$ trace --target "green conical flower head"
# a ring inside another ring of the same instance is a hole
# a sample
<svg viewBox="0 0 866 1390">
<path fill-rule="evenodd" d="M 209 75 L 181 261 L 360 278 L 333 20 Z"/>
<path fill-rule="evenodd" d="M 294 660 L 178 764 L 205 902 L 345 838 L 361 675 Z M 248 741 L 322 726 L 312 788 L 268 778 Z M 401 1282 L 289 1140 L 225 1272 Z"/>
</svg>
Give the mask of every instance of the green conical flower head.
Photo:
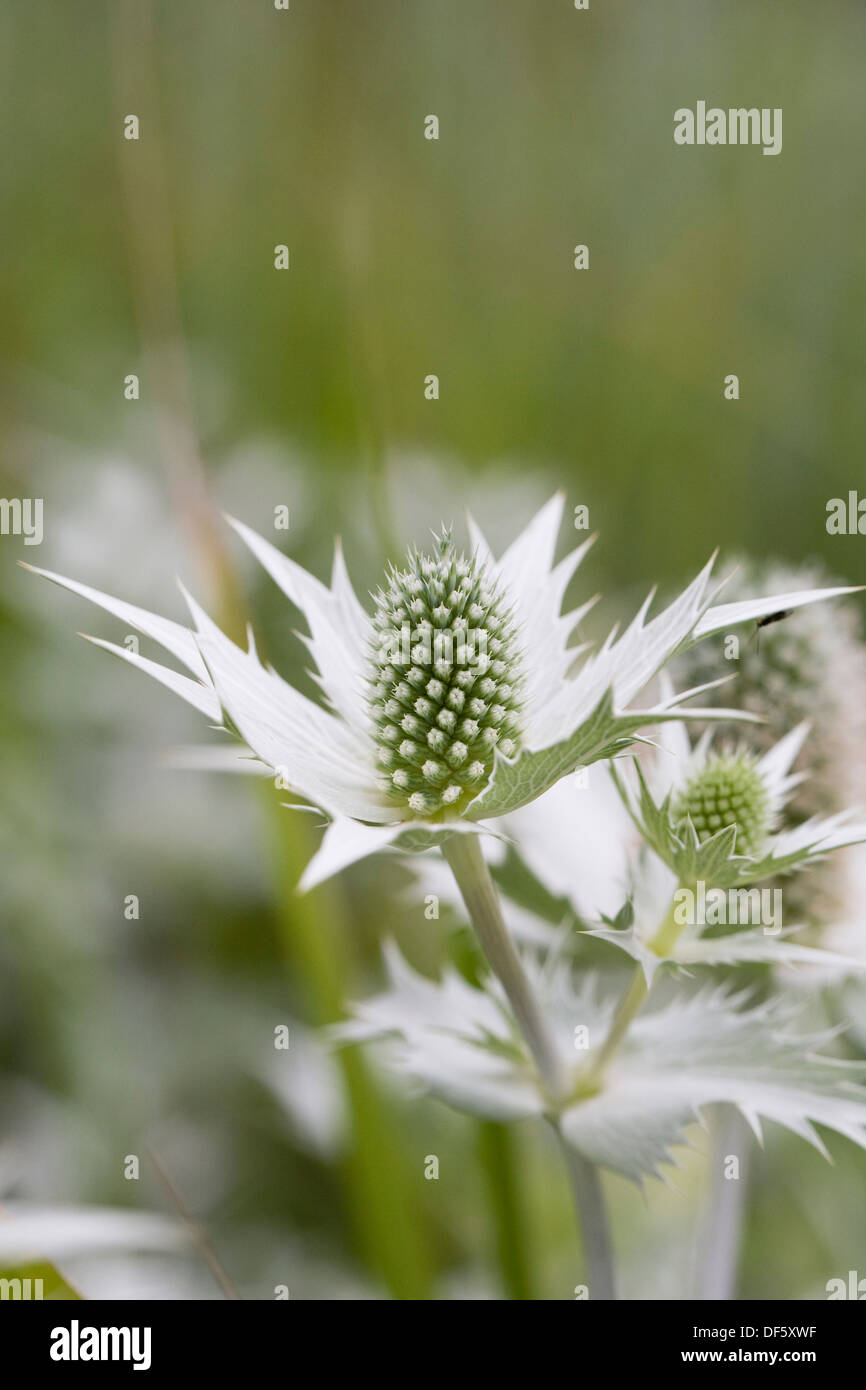
<svg viewBox="0 0 866 1390">
<path fill-rule="evenodd" d="M 770 828 L 770 803 L 766 787 L 752 757 L 748 753 L 732 754 L 724 753 L 710 756 L 703 768 L 690 779 L 677 798 L 673 808 L 673 818 L 675 825 L 689 816 L 701 843 L 725 827 L 735 824 L 737 828 L 735 853 L 753 857 L 760 853 Z"/>
<path fill-rule="evenodd" d="M 496 747 L 509 758 L 518 750 L 520 735 L 520 663 L 513 619 L 480 559 L 457 552 L 448 532 L 441 533 L 431 555 L 410 550 L 405 569 L 390 568 L 384 585 L 375 596 L 373 668 L 370 684 L 370 704 L 379 765 L 387 795 L 423 818 L 443 819 L 460 813 L 490 780 Z"/>
</svg>

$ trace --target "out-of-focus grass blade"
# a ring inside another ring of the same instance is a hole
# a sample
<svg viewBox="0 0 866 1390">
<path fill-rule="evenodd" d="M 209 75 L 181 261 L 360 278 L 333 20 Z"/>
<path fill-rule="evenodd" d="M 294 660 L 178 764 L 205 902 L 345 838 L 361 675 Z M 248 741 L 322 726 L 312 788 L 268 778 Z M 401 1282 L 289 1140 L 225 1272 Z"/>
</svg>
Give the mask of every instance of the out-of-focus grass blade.
<svg viewBox="0 0 866 1390">
<path fill-rule="evenodd" d="M 360 1051 L 346 1047 L 336 1053 L 344 1078 L 351 1121 L 351 1148 L 345 1163 L 346 1188 L 355 1235 L 369 1266 L 377 1273 L 397 1300 L 423 1300 L 430 1298 L 433 1271 L 419 1203 L 413 1195 L 405 1157 L 395 1121 Z M 321 1024 L 335 1021 L 345 1014 L 345 974 L 344 915 L 338 891 L 331 883 L 302 896 L 296 892 L 297 882 L 313 851 L 312 829 L 303 815 L 274 805 L 271 787 L 265 789 L 272 809 L 272 835 L 279 893 L 278 910 L 284 946 L 294 969 L 301 972 L 310 997 L 312 1021 Z"/>
</svg>

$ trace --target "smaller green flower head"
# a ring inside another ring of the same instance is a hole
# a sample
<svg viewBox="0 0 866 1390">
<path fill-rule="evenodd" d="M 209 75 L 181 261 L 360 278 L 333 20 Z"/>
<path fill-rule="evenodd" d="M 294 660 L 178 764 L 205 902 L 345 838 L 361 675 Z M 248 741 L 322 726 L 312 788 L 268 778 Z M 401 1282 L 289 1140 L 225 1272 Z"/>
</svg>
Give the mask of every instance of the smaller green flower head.
<svg viewBox="0 0 866 1390">
<path fill-rule="evenodd" d="M 704 766 L 690 778 L 677 797 L 673 809 L 673 820 L 676 825 L 689 816 L 701 844 L 731 824 L 737 825 L 736 854 L 757 857 L 765 846 L 771 827 L 771 802 L 767 787 L 755 761 L 749 753 L 742 752 L 737 754 L 721 753 L 710 756 Z"/>
<path fill-rule="evenodd" d="M 496 586 L 486 576 L 483 564 L 456 551 L 448 531 L 437 537 L 432 555 L 410 550 L 406 569 L 391 568 L 385 585 L 377 594 L 369 691 L 378 761 L 387 795 L 419 816 L 439 819 L 458 814 L 489 782 L 497 746 L 506 757 L 514 756 L 520 742 L 520 667 L 513 620 Z"/>
</svg>

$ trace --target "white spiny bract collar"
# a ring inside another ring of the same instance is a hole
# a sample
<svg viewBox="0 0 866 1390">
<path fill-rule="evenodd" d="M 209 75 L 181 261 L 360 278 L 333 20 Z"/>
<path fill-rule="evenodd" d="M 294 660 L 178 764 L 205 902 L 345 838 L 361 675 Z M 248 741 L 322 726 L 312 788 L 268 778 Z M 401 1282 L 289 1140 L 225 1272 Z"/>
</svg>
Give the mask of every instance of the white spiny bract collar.
<svg viewBox="0 0 866 1390">
<path fill-rule="evenodd" d="M 613 776 L 629 812 L 643 838 L 683 884 L 701 881 L 718 889 L 753 884 L 793 871 L 832 851 L 866 841 L 866 825 L 844 813 L 828 817 L 813 817 L 794 829 L 774 833 L 773 826 L 792 789 L 805 775 L 789 771 L 808 734 L 808 724 L 802 724 L 785 736 L 759 760 L 746 753 L 713 754 L 710 733 L 704 734 L 693 750 L 682 727 L 666 731 L 666 747 L 671 756 L 657 758 L 649 779 L 635 761 L 631 774 L 614 771 Z M 745 836 L 738 831 L 734 801 L 739 792 L 745 805 Z M 725 783 L 732 800 L 719 799 Z"/>
<path fill-rule="evenodd" d="M 727 1102 L 737 1106 L 759 1135 L 761 1118 L 777 1122 L 826 1152 L 812 1124 L 836 1130 L 864 1148 L 866 1141 L 866 1066 L 816 1054 L 816 1048 L 830 1038 L 795 1032 L 796 1008 L 778 1000 L 747 1008 L 745 995 L 707 987 L 636 1018 L 615 1060 L 597 1084 L 590 1083 L 595 1050 L 608 1034 L 614 1001 L 600 999 L 593 976 L 576 981 L 570 965 L 553 955 L 544 967 L 530 957 L 524 960 L 572 1086 L 558 1110 L 563 1135 L 584 1156 L 640 1182 L 672 1160 L 671 1148 L 686 1142 L 685 1131 L 709 1104 Z M 385 1065 L 455 1108 L 501 1121 L 546 1114 L 552 1109 L 497 982 L 487 979 L 479 989 L 449 969 L 438 983 L 418 975 L 391 945 L 386 951 L 389 986 L 383 993 L 356 1005 L 353 1018 L 330 1031 L 339 1043 L 377 1042 Z M 589 1043 L 585 1051 L 575 1049 L 576 1021 Z"/>
<path fill-rule="evenodd" d="M 663 964 L 686 968 L 767 962 L 780 965 L 821 967 L 839 975 L 859 974 L 866 966 L 866 955 L 840 940 L 836 950 L 818 949 L 793 939 L 800 930 L 795 917 L 788 926 L 768 934 L 762 925 L 733 924 L 722 936 L 699 923 L 685 929 L 673 948 L 661 956 L 649 947 L 671 906 L 680 881 L 677 871 L 645 840 L 639 811 L 640 785 L 635 772 L 632 777 L 608 763 L 593 768 L 587 786 L 575 778 L 564 778 L 541 797 L 502 819 L 503 831 L 524 868 L 536 882 L 535 900 L 545 906 L 533 911 L 509 898 L 509 876 L 500 877 L 506 920 L 515 938 L 530 945 L 550 947 L 565 918 L 575 930 L 570 939 L 576 948 L 585 933 L 609 942 L 641 964 L 649 981 Z M 651 796 L 661 805 L 705 766 L 710 746 L 705 737 L 693 749 L 681 724 L 666 724 L 645 759 L 643 775 Z M 809 828 L 773 835 L 770 846 L 774 856 L 786 856 L 798 846 L 791 833 L 806 840 L 807 857 L 823 855 L 842 843 L 866 841 L 866 826 L 837 819 L 809 822 Z M 800 779 L 789 771 L 806 731 L 803 726 L 774 746 L 757 765 L 765 782 L 769 826 Z M 460 916 L 465 914 L 459 895 L 450 885 L 447 871 L 427 855 L 416 858 L 413 868 L 422 892 L 434 892 Z M 498 868 L 503 858 L 498 842 L 488 841 L 487 856 Z M 734 861 L 738 882 L 754 861 Z M 729 870 L 730 846 L 724 845 L 722 874 Z M 706 888 L 719 887 L 707 862 Z"/>
<path fill-rule="evenodd" d="M 686 590 L 655 618 L 647 619 L 652 595 L 620 637 L 613 632 L 596 655 L 568 643 L 591 601 L 562 616 L 564 592 L 588 548 L 588 541 L 555 565 L 554 553 L 564 507 L 561 494 L 546 504 L 498 561 L 476 526 L 470 522 L 473 550 L 469 561 L 447 552 L 448 565 L 468 567 L 449 589 L 439 574 L 414 574 L 428 589 L 414 596 L 426 604 L 438 583 L 451 594 L 469 578 L 477 622 L 502 649 L 491 661 L 506 667 L 497 676 L 482 670 L 467 697 L 488 706 L 482 716 L 465 715 L 468 737 L 457 736 L 448 745 L 451 761 L 408 749 L 391 768 L 380 760 L 391 718 L 384 708 L 390 701 L 426 727 L 424 710 L 405 708 L 404 691 L 370 689 L 390 685 L 370 655 L 377 629 L 355 594 L 338 546 L 329 588 L 239 521 L 231 524 L 292 602 L 301 609 L 310 628 L 309 646 L 327 708 L 306 698 L 258 660 L 252 640 L 247 652 L 232 643 L 186 593 L 194 630 L 45 570 L 37 572 L 95 603 L 158 643 L 187 668 L 188 676 L 109 641 L 90 639 L 164 684 L 214 722 L 239 735 L 257 760 L 277 773 L 293 793 L 326 813 L 332 822 L 301 883 L 308 889 L 351 863 L 387 846 L 413 849 L 438 843 L 452 833 L 490 831 L 489 821 L 529 803 L 577 767 L 608 757 L 630 745 L 643 725 L 692 717 L 737 718 L 735 711 L 678 708 L 696 689 L 640 711 L 631 704 L 671 656 L 690 642 L 771 613 L 851 592 L 838 587 L 711 607 L 710 562 Z M 434 704 L 432 728 L 442 706 L 435 687 L 421 696 Z M 457 672 L 449 673 L 448 691 L 460 687 Z M 392 774 L 407 772 L 405 788 Z M 497 682 L 495 690 L 481 689 L 487 679 Z M 421 745 L 421 739 L 407 733 L 405 741 Z M 580 669 L 572 675 L 577 656 L 584 654 Z"/>
</svg>

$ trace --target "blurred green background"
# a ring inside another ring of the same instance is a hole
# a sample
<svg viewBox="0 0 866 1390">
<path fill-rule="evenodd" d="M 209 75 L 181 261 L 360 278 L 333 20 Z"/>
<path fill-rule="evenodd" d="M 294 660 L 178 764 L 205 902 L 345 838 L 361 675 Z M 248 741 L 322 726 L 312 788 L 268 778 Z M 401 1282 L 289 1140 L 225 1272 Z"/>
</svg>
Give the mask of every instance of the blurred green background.
<svg viewBox="0 0 866 1390">
<path fill-rule="evenodd" d="M 608 592 L 606 622 L 658 581 L 669 587 L 690 577 L 713 548 L 824 562 L 847 582 L 864 579 L 863 538 L 826 535 L 825 502 L 862 484 L 866 178 L 866 12 L 859 2 L 613 0 L 578 13 L 569 0 L 293 0 L 287 13 L 265 0 L 69 0 L 61 6 L 1 2 L 0 494 L 45 499 L 44 544 L 0 536 L 0 716 L 3 884 L 0 902 L 0 1200 L 173 1209 L 143 1146 L 156 1149 L 246 1297 L 383 1297 L 570 1296 L 582 1269 L 555 1155 L 529 1130 L 509 1140 L 427 1102 L 406 1102 L 359 1056 L 323 1057 L 308 1032 L 378 980 L 378 939 L 392 933 L 432 972 L 448 950 L 448 923 L 427 923 L 399 865 L 369 864 L 303 901 L 291 890 L 318 832 L 264 787 L 164 769 L 161 755 L 202 735 L 194 715 L 74 639 L 75 628 L 117 638 L 119 626 L 16 569 L 23 558 L 180 618 L 175 572 L 234 630 L 249 615 L 279 669 L 303 681 L 297 617 L 226 539 L 220 506 L 267 532 L 278 504 L 291 507 L 288 552 L 322 575 L 339 532 L 360 592 L 374 585 L 385 557 L 471 506 L 495 542 L 505 542 L 558 486 L 602 534 L 587 582 Z M 835 1175 L 816 1154 L 776 1136 L 758 1165 L 741 1291 L 754 1297 L 822 1297 L 825 1281 L 863 1263 L 862 1160 L 839 1140 Z M 703 1168 L 689 1159 L 675 1193 L 610 1186 L 631 1296 L 684 1297 Z M 83 1291 L 166 1298 L 219 1295 L 202 1261 L 83 1251 L 75 1268 Z M 672 112 L 697 102 L 784 108 L 784 150 L 677 148 Z M 296 1048 L 275 1054 L 272 1028 L 290 1022 Z M 496 1215 L 513 1206 L 520 1187 L 524 1233 Z M 428 1153 L 441 1155 L 440 1182 L 423 1180 Z M 139 1181 L 124 1180 L 125 1155 L 142 1155 Z M 141 139 L 123 140 L 123 118 L 139 115 Z M 575 244 L 589 245 L 590 270 L 573 269 Z M 740 376 L 740 400 L 722 398 L 727 373 Z M 127 374 L 140 376 L 140 400 L 123 399 Z M 140 896 L 140 920 L 123 918 L 126 895 Z M 292 268 L 274 270 L 274 246 L 285 243 Z M 440 377 L 440 400 L 423 396 L 428 373 Z M 423 139 L 429 113 L 439 116 L 439 141 Z"/>
</svg>

